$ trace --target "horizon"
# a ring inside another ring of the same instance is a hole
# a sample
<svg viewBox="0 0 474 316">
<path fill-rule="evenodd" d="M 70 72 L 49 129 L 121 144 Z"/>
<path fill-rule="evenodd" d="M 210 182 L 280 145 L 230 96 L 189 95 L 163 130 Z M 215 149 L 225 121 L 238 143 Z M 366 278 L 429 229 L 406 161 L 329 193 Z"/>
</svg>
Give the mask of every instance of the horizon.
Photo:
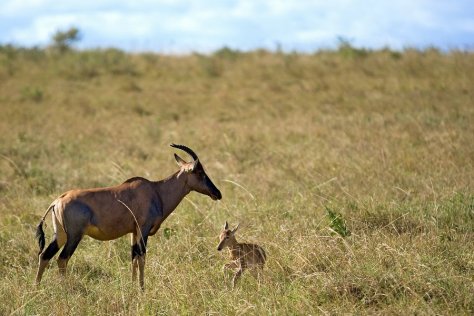
<svg viewBox="0 0 474 316">
<path fill-rule="evenodd" d="M 80 50 L 114 48 L 130 52 L 153 52 L 165 54 L 211 53 L 226 47 L 233 50 L 245 52 L 261 49 L 273 51 L 308 53 L 337 48 L 343 40 L 353 47 L 375 50 L 386 48 L 398 51 L 409 48 L 422 49 L 434 47 L 443 51 L 458 50 L 472 50 L 474 46 L 474 4 L 467 0 L 453 2 L 420 0 L 415 2 L 404 0 L 394 3 L 374 1 L 349 0 L 338 0 L 328 3 L 321 1 L 303 1 L 295 3 L 287 3 L 283 1 L 248 1 L 244 0 L 206 1 L 176 1 L 170 0 L 135 2 L 128 0 L 113 1 L 108 0 L 97 3 L 90 1 L 71 1 L 67 3 L 56 3 L 52 0 L 4 0 L 0 13 L 0 44 L 24 47 L 47 47 L 52 41 L 52 36 L 58 31 L 64 31 L 72 27 L 78 28 L 82 37 L 74 47 Z"/>
</svg>

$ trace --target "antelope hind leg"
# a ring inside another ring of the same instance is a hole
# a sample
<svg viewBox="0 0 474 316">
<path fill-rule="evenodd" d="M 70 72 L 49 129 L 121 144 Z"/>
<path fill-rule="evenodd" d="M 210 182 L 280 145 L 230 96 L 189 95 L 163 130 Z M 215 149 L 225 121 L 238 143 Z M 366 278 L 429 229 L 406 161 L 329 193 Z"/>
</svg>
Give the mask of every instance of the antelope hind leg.
<svg viewBox="0 0 474 316">
<path fill-rule="evenodd" d="M 46 249 L 41 253 L 39 255 L 39 265 L 36 276 L 36 282 L 37 286 L 41 282 L 42 276 L 45 270 L 49 263 L 49 262 L 60 249 L 65 244 L 67 239 L 66 234 L 62 228 L 59 224 L 53 212 L 52 217 L 53 223 L 54 235 L 53 239 Z"/>
</svg>

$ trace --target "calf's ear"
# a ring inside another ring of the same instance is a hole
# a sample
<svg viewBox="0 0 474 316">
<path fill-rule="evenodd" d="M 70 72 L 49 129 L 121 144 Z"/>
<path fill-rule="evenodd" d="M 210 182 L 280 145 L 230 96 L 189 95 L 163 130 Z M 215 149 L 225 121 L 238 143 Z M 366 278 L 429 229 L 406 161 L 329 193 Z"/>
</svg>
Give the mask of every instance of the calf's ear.
<svg viewBox="0 0 474 316">
<path fill-rule="evenodd" d="M 238 223 L 236 227 L 232 230 L 232 234 L 234 234 L 238 229 L 240 225 L 240 223 Z"/>
</svg>

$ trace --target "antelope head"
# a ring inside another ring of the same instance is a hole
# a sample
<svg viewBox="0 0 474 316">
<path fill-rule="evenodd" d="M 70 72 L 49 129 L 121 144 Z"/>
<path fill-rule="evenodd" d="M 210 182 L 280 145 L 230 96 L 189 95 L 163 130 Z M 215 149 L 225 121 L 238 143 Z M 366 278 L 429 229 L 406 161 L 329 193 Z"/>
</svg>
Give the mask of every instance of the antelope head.
<svg viewBox="0 0 474 316">
<path fill-rule="evenodd" d="M 186 184 L 191 191 L 195 191 L 206 195 L 210 197 L 214 200 L 219 200 L 223 197 L 219 190 L 213 183 L 206 173 L 198 157 L 195 152 L 186 146 L 182 145 L 171 144 L 171 147 L 177 148 L 182 150 L 189 154 L 193 159 L 194 161 L 188 162 L 183 159 L 176 154 L 174 154 L 176 160 L 180 168 L 180 170 L 177 177 L 186 176 Z"/>
<path fill-rule="evenodd" d="M 235 233 L 239 227 L 240 223 L 234 228 L 229 230 L 229 226 L 226 220 L 223 230 L 221 232 L 219 237 L 220 241 L 218 245 L 217 250 L 220 251 L 225 248 L 228 247 L 232 246 L 233 244 L 237 243 L 235 236 Z"/>
</svg>

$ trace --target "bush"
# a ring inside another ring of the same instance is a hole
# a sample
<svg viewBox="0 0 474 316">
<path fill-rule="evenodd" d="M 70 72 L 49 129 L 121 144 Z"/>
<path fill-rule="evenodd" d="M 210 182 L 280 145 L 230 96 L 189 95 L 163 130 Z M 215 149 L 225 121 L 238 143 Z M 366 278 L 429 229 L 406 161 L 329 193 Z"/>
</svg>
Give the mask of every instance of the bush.
<svg viewBox="0 0 474 316">
<path fill-rule="evenodd" d="M 342 37 L 338 37 L 338 51 L 341 56 L 348 58 L 356 58 L 365 57 L 368 55 L 369 51 L 365 49 L 360 49 L 356 48 L 351 44 L 349 40 Z"/>
<path fill-rule="evenodd" d="M 61 53 L 63 53 L 70 50 L 72 45 L 76 42 L 80 40 L 81 36 L 79 31 L 77 28 L 73 27 L 66 31 L 64 31 L 58 30 L 53 36 L 52 40 L 53 42 L 51 46 L 56 50 Z"/>
</svg>

